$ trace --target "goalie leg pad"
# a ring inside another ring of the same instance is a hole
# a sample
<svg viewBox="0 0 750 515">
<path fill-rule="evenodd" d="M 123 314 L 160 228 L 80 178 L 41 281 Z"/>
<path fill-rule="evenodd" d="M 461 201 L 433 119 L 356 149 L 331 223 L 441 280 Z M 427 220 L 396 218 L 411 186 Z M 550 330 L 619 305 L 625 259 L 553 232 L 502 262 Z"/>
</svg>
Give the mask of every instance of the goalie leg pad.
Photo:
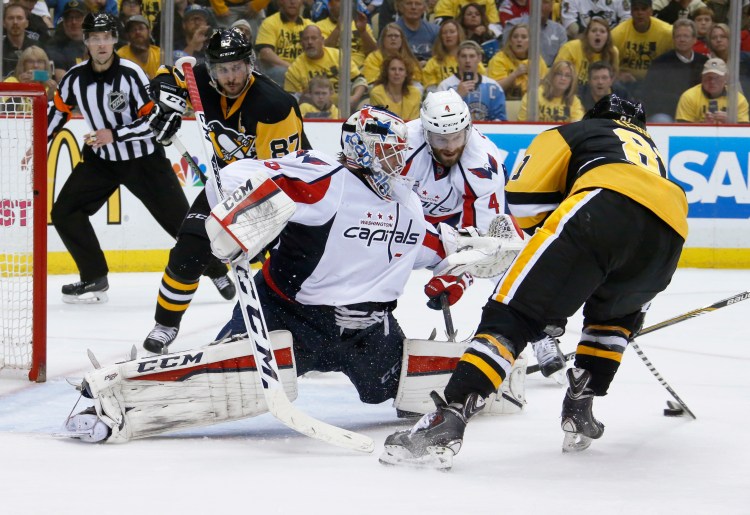
<svg viewBox="0 0 750 515">
<path fill-rule="evenodd" d="M 443 392 L 458 362 L 463 354 L 469 342 L 444 342 L 432 340 L 421 340 L 405 339 L 401 372 L 398 390 L 394 402 L 394 407 L 401 411 L 425 414 L 434 411 L 434 403 L 429 395 L 432 390 Z M 525 377 L 527 362 L 525 355 L 521 354 L 515 361 L 506 379 L 501 385 L 498 392 L 491 394 L 487 400 L 488 407 L 479 413 L 494 414 L 508 414 L 520 412 L 525 404 Z"/>
<path fill-rule="evenodd" d="M 248 171 L 249 177 L 245 183 L 241 185 L 211 210 L 211 214 L 206 221 L 206 228 L 214 254 L 221 259 L 233 260 L 242 251 L 252 258 L 258 254 L 279 235 L 296 210 L 296 203 L 262 170 L 253 168 Z M 224 171 L 228 170 L 234 165 L 229 165 Z"/>
<path fill-rule="evenodd" d="M 187 351 L 159 356 L 149 356 L 91 371 L 84 377 L 98 417 L 112 432 L 107 442 L 120 443 L 179 429 L 203 426 L 225 421 L 255 416 L 266 412 L 267 408 L 249 339 L 243 339 L 224 343 L 218 343 Z M 291 334 L 287 331 L 271 331 L 270 335 L 285 392 L 290 401 L 297 398 L 296 365 L 294 359 Z"/>
</svg>

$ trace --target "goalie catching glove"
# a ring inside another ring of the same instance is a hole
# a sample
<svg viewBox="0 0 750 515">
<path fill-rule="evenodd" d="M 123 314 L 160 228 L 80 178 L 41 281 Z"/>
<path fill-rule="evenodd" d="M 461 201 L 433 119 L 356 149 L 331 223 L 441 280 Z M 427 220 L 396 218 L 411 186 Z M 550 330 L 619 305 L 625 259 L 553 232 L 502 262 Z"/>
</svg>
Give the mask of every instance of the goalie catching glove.
<svg viewBox="0 0 750 515">
<path fill-rule="evenodd" d="M 214 255 L 226 261 L 231 262 L 240 256 L 242 252 L 246 253 L 251 259 L 264 250 L 281 232 L 296 210 L 296 204 L 263 170 L 251 170 L 249 179 L 216 205 L 206 221 L 206 228 Z"/>
<path fill-rule="evenodd" d="M 505 272 L 525 244 L 522 233 L 517 227 L 510 215 L 505 214 L 499 216 L 490 223 L 491 230 L 490 235 L 483 235 L 474 227 L 458 229 L 443 223 L 439 224 L 438 228 L 446 256 L 433 270 L 434 276 L 445 275 L 459 276 L 465 273 L 481 278 L 490 278 L 498 276 Z M 500 227 L 508 230 L 499 230 Z"/>
<path fill-rule="evenodd" d="M 446 295 L 450 306 L 454 305 L 462 296 L 464 292 L 473 282 L 473 278 L 470 273 L 465 273 L 459 276 L 449 275 L 442 275 L 434 277 L 426 284 L 424 289 L 425 293 L 429 298 L 427 305 L 430 309 L 439 310 L 442 308 L 441 303 L 441 296 Z"/>
</svg>

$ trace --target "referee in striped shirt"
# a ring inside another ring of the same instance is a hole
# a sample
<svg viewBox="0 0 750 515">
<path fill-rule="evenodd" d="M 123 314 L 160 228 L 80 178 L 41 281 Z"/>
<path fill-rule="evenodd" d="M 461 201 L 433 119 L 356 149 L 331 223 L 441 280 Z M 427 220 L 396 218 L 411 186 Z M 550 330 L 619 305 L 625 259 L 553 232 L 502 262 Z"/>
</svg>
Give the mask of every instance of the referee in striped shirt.
<svg viewBox="0 0 750 515">
<path fill-rule="evenodd" d="M 124 185 L 141 201 L 164 230 L 175 238 L 189 205 L 170 163 L 150 127 L 148 115 L 154 105 L 149 96 L 149 79 L 137 64 L 120 58 L 114 51 L 117 35 L 117 19 L 106 13 L 89 13 L 83 23 L 84 39 L 90 58 L 70 69 L 63 77 L 48 111 L 48 141 L 52 139 L 70 118 L 72 110 L 77 105 L 92 131 L 86 134 L 82 161 L 76 166 L 63 186 L 51 210 L 52 222 L 79 269 L 81 281 L 62 286 L 63 301 L 70 303 L 93 303 L 106 302 L 108 265 L 89 218 L 99 210 L 120 185 Z"/>
</svg>

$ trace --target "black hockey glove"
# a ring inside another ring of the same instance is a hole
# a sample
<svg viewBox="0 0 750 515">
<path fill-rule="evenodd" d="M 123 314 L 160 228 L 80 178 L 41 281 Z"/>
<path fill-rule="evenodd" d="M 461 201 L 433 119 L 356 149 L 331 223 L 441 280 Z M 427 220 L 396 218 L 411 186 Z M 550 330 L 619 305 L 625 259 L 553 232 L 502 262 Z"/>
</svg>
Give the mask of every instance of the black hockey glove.
<svg viewBox="0 0 750 515">
<path fill-rule="evenodd" d="M 161 107 L 162 111 L 167 112 L 175 112 L 181 115 L 185 113 L 187 105 L 186 100 L 188 96 L 187 90 L 172 82 L 174 79 L 170 76 L 163 80 L 161 80 L 163 76 L 161 75 L 152 80 L 150 86 L 152 99 L 157 106 Z"/>
<path fill-rule="evenodd" d="M 149 123 L 154 135 L 159 143 L 165 146 L 171 145 L 172 140 L 181 127 L 182 119 L 181 115 L 176 112 L 165 112 L 160 105 L 156 105 L 149 116 Z"/>
</svg>

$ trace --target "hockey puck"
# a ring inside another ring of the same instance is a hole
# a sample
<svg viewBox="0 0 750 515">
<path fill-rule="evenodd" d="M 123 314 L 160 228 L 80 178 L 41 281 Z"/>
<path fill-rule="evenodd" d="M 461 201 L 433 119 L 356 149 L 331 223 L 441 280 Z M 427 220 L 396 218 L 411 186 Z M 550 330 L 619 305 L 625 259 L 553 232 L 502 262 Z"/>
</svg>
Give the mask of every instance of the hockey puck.
<svg viewBox="0 0 750 515">
<path fill-rule="evenodd" d="M 667 404 L 668 408 L 664 409 L 664 416 L 672 417 L 684 415 L 685 411 L 679 404 L 671 400 L 667 400 Z"/>
</svg>

